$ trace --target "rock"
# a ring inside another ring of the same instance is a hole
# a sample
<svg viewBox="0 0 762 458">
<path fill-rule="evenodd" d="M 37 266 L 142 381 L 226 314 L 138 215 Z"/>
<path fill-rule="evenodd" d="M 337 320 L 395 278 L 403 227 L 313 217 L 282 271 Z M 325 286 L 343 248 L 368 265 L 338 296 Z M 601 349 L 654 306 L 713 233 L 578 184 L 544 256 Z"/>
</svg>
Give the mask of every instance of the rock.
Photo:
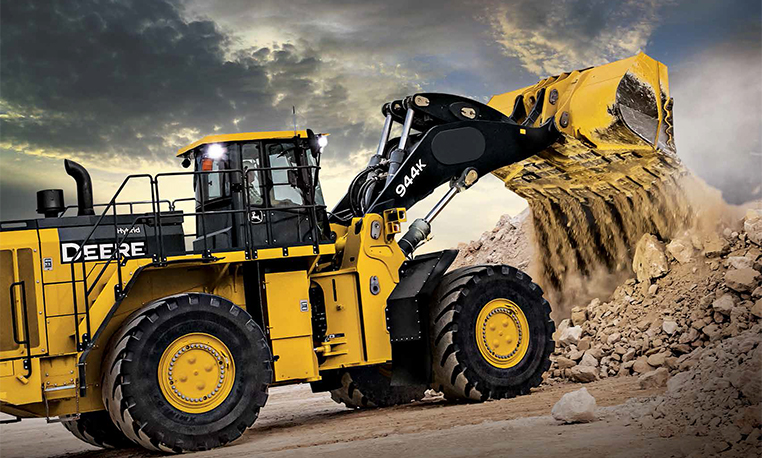
<svg viewBox="0 0 762 458">
<path fill-rule="evenodd" d="M 719 337 L 721 330 L 718 325 L 714 324 L 711 324 L 706 326 L 701 330 L 711 339 L 709 340 L 714 340 L 718 337 Z"/>
<path fill-rule="evenodd" d="M 557 358 L 557 364 L 560 370 L 571 368 L 577 365 L 575 361 L 565 357 L 561 356 Z"/>
<path fill-rule="evenodd" d="M 651 296 L 655 296 L 658 291 L 658 285 L 654 283 L 648 288 L 648 294 Z"/>
<path fill-rule="evenodd" d="M 580 307 L 574 307 L 571 311 L 571 321 L 574 326 L 578 326 L 583 324 L 587 319 L 587 309 Z"/>
<path fill-rule="evenodd" d="M 676 331 L 678 327 L 678 326 L 677 322 L 671 320 L 667 320 L 662 323 L 662 329 L 665 333 L 669 335 L 673 335 Z"/>
<path fill-rule="evenodd" d="M 727 266 L 734 269 L 741 269 L 753 267 L 753 261 L 749 258 L 745 256 L 731 256 L 727 258 Z"/>
<path fill-rule="evenodd" d="M 665 253 L 664 244 L 657 239 L 654 235 L 648 234 L 644 234 L 637 244 L 635 249 L 635 253 L 633 259 L 633 269 L 636 274 L 637 279 L 642 282 L 661 277 L 669 272 L 669 265 Z"/>
<path fill-rule="evenodd" d="M 678 344 L 674 344 L 670 347 L 675 353 L 680 354 L 686 354 L 691 352 L 692 348 L 688 344 L 684 343 L 676 343 Z"/>
<path fill-rule="evenodd" d="M 575 361 L 579 361 L 583 356 L 585 352 L 580 350 L 576 349 L 578 350 L 572 350 L 568 355 L 569 358 Z"/>
<path fill-rule="evenodd" d="M 622 357 L 622 362 L 627 362 L 633 360 L 636 354 L 636 350 L 632 348 L 631 348 L 626 351 Z"/>
<path fill-rule="evenodd" d="M 752 292 L 760 283 L 760 273 L 751 268 L 745 268 L 743 269 L 735 269 L 727 271 L 725 275 L 725 282 L 728 287 L 740 293 Z"/>
<path fill-rule="evenodd" d="M 588 366 L 577 366 L 571 368 L 571 376 L 572 380 L 583 383 L 591 382 L 596 380 L 598 375 L 598 371 L 596 367 Z"/>
<path fill-rule="evenodd" d="M 669 379 L 669 370 L 663 367 L 659 367 L 659 368 L 653 371 L 648 372 L 640 376 L 638 380 L 641 389 L 649 389 L 665 387 Z"/>
<path fill-rule="evenodd" d="M 649 364 L 645 356 L 640 356 L 635 362 L 632 367 L 633 371 L 642 374 L 649 372 L 655 369 L 654 367 Z"/>
<path fill-rule="evenodd" d="M 591 339 L 589 336 L 585 336 L 587 337 L 582 338 L 577 345 L 578 350 L 583 351 L 583 352 L 589 349 L 590 349 L 591 343 Z"/>
<path fill-rule="evenodd" d="M 728 253 L 730 249 L 728 242 L 723 238 L 718 235 L 714 234 L 706 240 L 705 240 L 703 244 L 704 248 L 704 255 L 709 258 L 722 256 Z"/>
<path fill-rule="evenodd" d="M 755 299 L 762 298 L 762 286 L 758 286 L 752 293 L 752 297 Z"/>
<path fill-rule="evenodd" d="M 578 365 L 582 366 L 597 367 L 599 363 L 597 359 L 589 352 L 591 351 L 586 351 Z"/>
<path fill-rule="evenodd" d="M 758 318 L 762 318 L 762 299 L 758 299 L 755 304 L 751 307 L 750 312 L 753 315 Z"/>
<path fill-rule="evenodd" d="M 681 264 L 685 264 L 690 262 L 692 260 L 694 248 L 691 242 L 682 240 L 676 240 L 671 241 L 666 247 L 667 251 Z"/>
<path fill-rule="evenodd" d="M 748 209 L 744 219 L 744 230 L 749 240 L 757 245 L 762 246 L 762 215 L 759 210 Z"/>
<path fill-rule="evenodd" d="M 717 299 L 712 303 L 712 307 L 714 311 L 721 313 L 725 315 L 729 315 L 731 310 L 736 306 L 736 299 L 734 295 L 725 293 L 722 297 Z"/>
<path fill-rule="evenodd" d="M 647 357 L 647 362 L 650 366 L 657 367 L 663 366 L 665 363 L 667 355 L 664 353 L 657 353 L 651 355 Z"/>
<path fill-rule="evenodd" d="M 551 413 L 554 419 L 567 423 L 586 422 L 590 422 L 595 420 L 596 401 L 594 397 L 588 393 L 587 389 L 583 388 L 582 389 L 566 394 L 553 406 Z"/>
<path fill-rule="evenodd" d="M 558 340 L 559 344 L 565 347 L 573 344 L 576 345 L 579 341 L 581 337 L 582 332 L 582 328 L 579 326 L 572 326 L 564 329 L 560 334 Z"/>
<path fill-rule="evenodd" d="M 611 345 L 615 344 L 617 342 L 621 339 L 621 335 L 618 331 L 608 336 L 607 341 L 608 344 Z"/>
</svg>

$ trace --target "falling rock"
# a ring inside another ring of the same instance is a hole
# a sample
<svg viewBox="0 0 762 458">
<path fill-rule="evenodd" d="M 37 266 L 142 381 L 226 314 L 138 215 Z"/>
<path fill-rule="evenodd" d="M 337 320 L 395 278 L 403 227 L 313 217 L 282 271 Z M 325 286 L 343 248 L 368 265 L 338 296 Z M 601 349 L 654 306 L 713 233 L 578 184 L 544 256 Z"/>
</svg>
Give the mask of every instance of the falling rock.
<svg viewBox="0 0 762 458">
<path fill-rule="evenodd" d="M 666 247 L 667 251 L 681 264 L 685 264 L 691 262 L 693 257 L 694 248 L 691 242 L 677 239 L 671 241 Z"/>
<path fill-rule="evenodd" d="M 587 309 L 580 307 L 574 307 L 571 311 L 571 321 L 574 326 L 578 326 L 584 323 L 587 319 Z"/>
<path fill-rule="evenodd" d="M 760 282 L 760 273 L 751 268 L 746 268 L 742 269 L 736 269 L 728 270 L 725 275 L 725 280 L 726 286 L 740 293 L 751 292 L 757 287 Z"/>
<path fill-rule="evenodd" d="M 572 326 L 564 329 L 560 334 L 558 340 L 559 344 L 565 347 L 574 344 L 576 345 L 579 341 L 581 337 L 582 332 L 582 328 L 579 326 Z"/>
<path fill-rule="evenodd" d="M 748 209 L 744 219 L 744 230 L 749 240 L 758 245 L 762 246 L 762 215 L 759 210 Z"/>
<path fill-rule="evenodd" d="M 641 375 L 638 380 L 641 389 L 648 389 L 664 387 L 666 386 L 669 379 L 669 370 L 663 367 L 659 367 L 658 369 L 646 373 Z"/>
<path fill-rule="evenodd" d="M 572 380 L 583 383 L 591 382 L 597 380 L 598 370 L 596 367 L 588 366 L 582 366 L 578 365 L 571 369 L 571 376 Z"/>
<path fill-rule="evenodd" d="M 584 387 L 582 389 L 566 394 L 553 406 L 551 413 L 554 419 L 567 423 L 584 422 L 590 422 L 595 420 L 596 400 Z"/>
<path fill-rule="evenodd" d="M 714 311 L 721 313 L 725 315 L 729 315 L 731 310 L 736 306 L 736 299 L 734 295 L 730 294 L 725 294 L 717 299 L 712 303 L 712 307 Z"/>
<path fill-rule="evenodd" d="M 704 255 L 709 258 L 718 257 L 724 255 L 728 253 L 730 249 L 728 242 L 723 238 L 716 234 L 713 234 L 712 236 L 703 242 L 704 250 Z"/>
<path fill-rule="evenodd" d="M 665 333 L 669 335 L 673 335 L 676 331 L 678 327 L 678 326 L 677 322 L 671 320 L 667 320 L 662 323 L 662 329 Z"/>
<path fill-rule="evenodd" d="M 633 270 L 635 271 L 637 279 L 642 282 L 661 277 L 669 272 L 669 265 L 665 253 L 664 244 L 653 235 L 645 233 L 636 246 L 633 261 Z"/>
</svg>

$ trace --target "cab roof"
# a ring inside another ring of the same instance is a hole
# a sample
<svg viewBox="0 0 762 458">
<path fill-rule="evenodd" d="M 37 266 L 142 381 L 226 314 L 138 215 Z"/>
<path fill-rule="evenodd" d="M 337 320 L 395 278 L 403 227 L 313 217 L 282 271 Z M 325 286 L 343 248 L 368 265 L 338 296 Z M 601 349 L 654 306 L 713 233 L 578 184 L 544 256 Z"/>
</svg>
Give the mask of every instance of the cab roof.
<svg viewBox="0 0 762 458">
<path fill-rule="evenodd" d="M 197 141 L 178 150 L 177 157 L 185 155 L 195 148 L 202 145 L 214 143 L 255 140 L 278 139 L 290 139 L 297 135 L 302 138 L 307 138 L 307 134 L 306 130 L 299 130 L 297 131 L 292 130 L 288 131 L 251 132 L 243 133 L 212 135 L 206 136 Z"/>
</svg>

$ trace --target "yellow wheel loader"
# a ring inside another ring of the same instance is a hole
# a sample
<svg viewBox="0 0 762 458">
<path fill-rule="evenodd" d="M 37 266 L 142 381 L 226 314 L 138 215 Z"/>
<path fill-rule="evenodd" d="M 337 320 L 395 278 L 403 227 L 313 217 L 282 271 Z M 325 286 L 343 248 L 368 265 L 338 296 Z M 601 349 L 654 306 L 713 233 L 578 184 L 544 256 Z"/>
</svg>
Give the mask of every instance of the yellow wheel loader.
<svg viewBox="0 0 762 458">
<path fill-rule="evenodd" d="M 548 79 L 534 87 L 496 97 L 488 104 L 448 94 L 420 93 L 383 105 L 385 123 L 377 150 L 332 211 L 327 211 L 319 184 L 320 158 L 328 137 L 311 131 L 247 133 L 206 136 L 177 153 L 187 171 L 128 176 L 108 203 L 94 206 L 90 176 L 82 166 L 67 160 L 64 167 L 77 183 L 77 207 L 65 207 L 62 190 L 43 190 L 37 194 L 38 219 L 2 222 L 0 229 L 0 410 L 19 419 L 38 417 L 60 422 L 77 437 L 96 446 L 122 448 L 136 445 L 166 453 L 211 449 L 235 440 L 251 426 L 266 403 L 269 387 L 305 382 L 351 408 L 380 407 L 417 401 L 428 387 L 443 393 L 447 400 L 476 402 L 525 394 L 540 384 L 554 347 L 550 305 L 528 274 L 508 265 L 481 265 L 447 271 L 458 252 L 450 250 L 414 256 L 414 251 L 429 238 L 432 221 L 456 195 L 472 186 L 485 174 L 496 173 L 529 201 L 542 192 L 594 192 L 595 174 L 627 176 L 626 169 L 674 163 L 665 67 L 642 54 L 624 61 Z M 445 183 L 450 188 L 438 204 L 400 236 L 407 209 Z M 181 211 L 162 185 L 178 175 L 193 179 L 192 211 Z M 142 182 L 152 197 L 148 202 L 125 202 L 122 193 L 128 183 Z"/>
</svg>

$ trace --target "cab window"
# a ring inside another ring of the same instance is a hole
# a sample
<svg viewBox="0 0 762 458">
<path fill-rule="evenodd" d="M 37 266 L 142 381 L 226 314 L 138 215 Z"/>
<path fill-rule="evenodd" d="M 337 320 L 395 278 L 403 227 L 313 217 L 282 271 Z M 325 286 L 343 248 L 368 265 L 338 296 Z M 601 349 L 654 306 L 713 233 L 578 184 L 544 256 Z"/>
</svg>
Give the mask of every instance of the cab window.
<svg viewBox="0 0 762 458">
<path fill-rule="evenodd" d="M 262 189 L 261 170 L 255 170 L 261 168 L 261 144 L 258 142 L 243 144 L 241 153 L 243 168 L 247 176 L 249 185 L 248 189 L 249 205 L 261 206 L 264 205 L 264 201 Z"/>
<path fill-rule="evenodd" d="M 273 143 L 267 145 L 267 153 L 271 169 L 272 185 L 269 191 L 270 202 L 272 207 L 297 206 L 304 205 L 304 193 L 302 187 L 305 185 L 299 183 L 298 174 L 294 168 L 298 166 L 297 151 L 293 143 Z"/>
</svg>

